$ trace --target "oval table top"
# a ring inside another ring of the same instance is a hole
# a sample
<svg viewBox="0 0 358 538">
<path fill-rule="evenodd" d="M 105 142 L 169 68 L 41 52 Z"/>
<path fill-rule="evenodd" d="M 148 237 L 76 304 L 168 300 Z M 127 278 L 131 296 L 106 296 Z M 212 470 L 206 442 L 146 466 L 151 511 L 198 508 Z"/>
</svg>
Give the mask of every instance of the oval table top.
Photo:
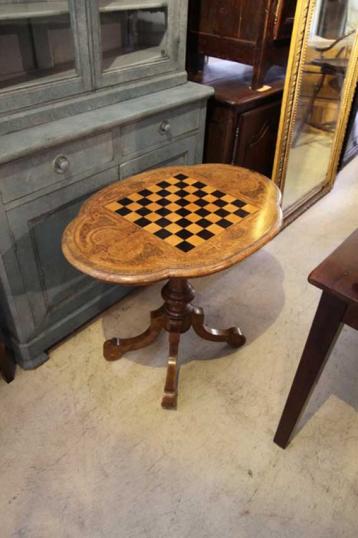
<svg viewBox="0 0 358 538">
<path fill-rule="evenodd" d="M 63 252 L 68 261 L 79 270 L 95 278 L 113 283 L 142 285 L 168 278 L 191 278 L 211 274 L 229 267 L 245 258 L 269 241 L 280 229 L 282 218 L 280 203 L 280 191 L 272 181 L 258 173 L 239 167 L 221 164 L 206 164 L 202 165 L 169 167 L 149 171 L 117 182 L 93 195 L 84 203 L 78 215 L 65 230 L 62 243 Z"/>
</svg>

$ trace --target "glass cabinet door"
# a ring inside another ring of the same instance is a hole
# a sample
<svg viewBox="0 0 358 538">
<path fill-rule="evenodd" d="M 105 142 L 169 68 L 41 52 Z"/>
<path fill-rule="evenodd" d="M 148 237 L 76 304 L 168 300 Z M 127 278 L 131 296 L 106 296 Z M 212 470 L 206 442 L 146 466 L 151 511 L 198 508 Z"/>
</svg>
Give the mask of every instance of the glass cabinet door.
<svg viewBox="0 0 358 538">
<path fill-rule="evenodd" d="M 59 1 L 53 0 L 37 1 L 0 0 L 0 103 L 4 96 L 10 109 L 20 106 L 22 101 L 24 105 L 45 101 L 52 98 L 60 98 L 77 91 L 83 90 L 86 86 L 86 77 L 81 46 L 81 36 L 78 30 L 78 23 L 85 12 L 81 7 L 82 1 L 63 0 Z M 88 83 L 90 78 L 88 69 Z"/>
<path fill-rule="evenodd" d="M 171 0 L 96 0 L 95 31 L 96 82 L 98 87 L 154 75 L 174 69 L 177 53 L 174 47 L 174 21 L 176 13 L 175 3 Z"/>
</svg>

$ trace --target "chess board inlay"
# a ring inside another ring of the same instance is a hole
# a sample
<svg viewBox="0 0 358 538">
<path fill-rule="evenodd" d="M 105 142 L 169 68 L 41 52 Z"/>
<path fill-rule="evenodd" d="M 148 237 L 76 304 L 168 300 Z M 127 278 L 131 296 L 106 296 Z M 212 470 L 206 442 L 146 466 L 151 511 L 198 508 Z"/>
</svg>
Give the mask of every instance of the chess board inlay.
<svg viewBox="0 0 358 538">
<path fill-rule="evenodd" d="M 184 252 L 188 252 L 221 233 L 229 227 L 241 221 L 258 210 L 256 206 L 217 189 L 207 184 L 201 179 L 196 179 L 180 173 L 166 179 L 111 203 L 104 207 L 129 221 Z"/>
</svg>

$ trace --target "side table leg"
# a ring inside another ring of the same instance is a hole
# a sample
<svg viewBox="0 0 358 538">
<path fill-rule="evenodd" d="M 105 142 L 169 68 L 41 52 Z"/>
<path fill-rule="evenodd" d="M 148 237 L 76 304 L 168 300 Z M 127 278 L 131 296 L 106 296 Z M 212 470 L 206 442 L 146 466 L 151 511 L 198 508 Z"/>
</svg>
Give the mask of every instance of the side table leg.
<svg viewBox="0 0 358 538">
<path fill-rule="evenodd" d="M 232 327 L 226 330 L 222 330 L 210 328 L 205 325 L 204 312 L 202 308 L 194 306 L 192 306 L 192 326 L 197 335 L 206 340 L 218 342 L 227 342 L 230 346 L 235 348 L 240 347 L 246 342 L 246 338 L 237 327 Z"/>
<path fill-rule="evenodd" d="M 177 406 L 177 388 L 178 370 L 177 366 L 178 350 L 180 338 L 180 333 L 176 332 L 169 332 L 169 355 L 167 373 L 163 396 L 161 404 L 163 408 L 168 409 L 175 409 Z"/>
<path fill-rule="evenodd" d="M 293 430 L 307 402 L 311 392 L 318 380 L 328 358 L 330 349 L 332 348 L 342 326 L 343 317 L 347 307 L 345 303 L 333 295 L 323 292 L 305 346 L 289 395 L 274 438 L 274 442 L 282 448 L 286 448 Z"/>
<path fill-rule="evenodd" d="M 122 339 L 120 338 L 115 338 L 108 340 L 104 343 L 103 352 L 105 359 L 109 361 L 113 361 L 122 357 L 125 352 L 140 349 L 149 345 L 156 339 L 165 325 L 165 315 L 162 307 L 150 313 L 151 315 L 151 322 L 149 328 L 139 335 L 135 337 Z"/>
</svg>

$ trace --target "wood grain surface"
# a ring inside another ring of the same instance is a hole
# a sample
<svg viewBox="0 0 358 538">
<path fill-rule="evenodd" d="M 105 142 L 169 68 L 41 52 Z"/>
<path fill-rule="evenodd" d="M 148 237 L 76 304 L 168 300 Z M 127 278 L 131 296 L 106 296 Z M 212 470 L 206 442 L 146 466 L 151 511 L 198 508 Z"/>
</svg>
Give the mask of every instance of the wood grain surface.
<svg viewBox="0 0 358 538">
<path fill-rule="evenodd" d="M 95 278 L 113 283 L 142 285 L 168 278 L 191 278 L 211 274 L 229 267 L 243 259 L 263 246 L 279 231 L 282 219 L 280 204 L 281 197 L 278 188 L 266 177 L 243 168 L 219 164 L 171 167 L 152 170 L 120 181 L 98 192 L 85 202 L 78 216 L 69 224 L 64 233 L 62 244 L 64 255 L 71 264 L 81 271 Z M 188 252 L 184 252 L 108 208 L 120 200 L 178 174 L 184 174 L 246 203 L 256 210 L 207 240 L 202 242 Z"/>
</svg>

